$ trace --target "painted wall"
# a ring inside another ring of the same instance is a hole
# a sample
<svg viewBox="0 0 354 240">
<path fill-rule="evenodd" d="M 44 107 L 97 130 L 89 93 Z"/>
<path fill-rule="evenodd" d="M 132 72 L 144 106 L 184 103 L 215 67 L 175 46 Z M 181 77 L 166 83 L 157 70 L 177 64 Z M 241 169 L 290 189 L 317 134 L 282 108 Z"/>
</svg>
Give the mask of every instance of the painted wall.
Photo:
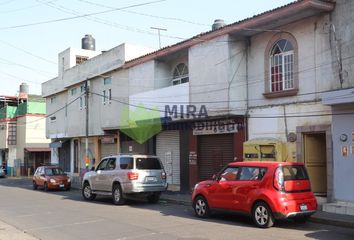
<svg viewBox="0 0 354 240">
<path fill-rule="evenodd" d="M 227 60 L 230 58 L 229 43 L 229 36 L 223 36 L 216 39 L 193 46 L 189 50 L 189 70 L 190 92 L 190 100 L 191 104 L 195 104 L 199 110 L 201 104 L 205 105 L 210 116 L 223 114 L 223 113 L 227 112 L 228 102 L 228 84 L 230 69 L 230 62 Z"/>
<path fill-rule="evenodd" d="M 330 34 L 327 26 L 329 22 L 328 15 L 321 16 L 309 18 L 295 23 L 284 26 L 283 30 L 292 34 L 296 39 L 298 47 L 299 87 L 299 91 L 297 95 L 289 97 L 284 97 L 271 99 L 267 99 L 262 95 L 265 91 L 265 76 L 265 53 L 267 45 L 271 39 L 278 32 L 270 32 L 262 33 L 251 38 L 251 44 L 249 60 L 249 69 L 248 73 L 249 81 L 249 107 L 254 107 L 275 104 L 279 104 L 314 100 L 319 99 L 319 92 L 331 89 L 333 79 L 333 75 L 330 67 L 332 62 L 330 48 Z"/>
<path fill-rule="evenodd" d="M 334 73 L 335 79 L 332 83 L 332 89 L 336 89 L 340 88 L 340 78 L 339 72 L 340 63 L 342 66 L 342 78 L 343 82 L 342 86 L 343 88 L 354 87 L 354 77 L 353 79 L 354 71 L 354 46 L 353 42 L 354 36 L 353 20 L 354 6 L 354 1 L 350 0 L 336 0 L 336 4 L 335 9 L 331 14 L 331 26 L 330 30 L 331 38 L 332 62 L 331 68 Z M 338 56 L 341 56 L 341 62 L 336 61 Z M 337 42 L 335 39 L 336 36 Z"/>
<path fill-rule="evenodd" d="M 339 115 L 342 113 L 346 113 L 354 111 L 353 103 L 345 105 L 337 105 L 333 106 L 333 113 L 334 111 L 332 128 L 333 134 L 333 157 L 334 165 L 333 163 L 334 177 L 334 199 L 341 201 L 354 201 L 354 187 L 353 189 L 354 175 L 353 173 L 354 169 L 354 124 L 354 114 L 350 115 Z M 346 141 L 341 141 L 340 138 L 341 134 L 346 134 L 348 138 Z M 347 148 L 347 154 L 344 154 L 343 146 Z"/>
<path fill-rule="evenodd" d="M 176 105 L 178 114 L 176 119 L 172 116 L 174 120 L 180 119 L 180 106 L 183 105 L 183 113 L 186 114 L 186 106 L 189 102 L 189 93 L 190 83 L 185 83 L 181 84 L 144 92 L 129 96 L 129 103 L 131 104 L 129 107 L 130 111 L 136 111 L 138 106 L 142 105 L 143 106 L 150 109 L 156 109 L 156 112 L 159 112 L 160 117 L 165 117 L 165 106 L 168 105 L 171 111 L 174 105 Z M 144 118 L 146 116 L 140 116 Z"/>
</svg>

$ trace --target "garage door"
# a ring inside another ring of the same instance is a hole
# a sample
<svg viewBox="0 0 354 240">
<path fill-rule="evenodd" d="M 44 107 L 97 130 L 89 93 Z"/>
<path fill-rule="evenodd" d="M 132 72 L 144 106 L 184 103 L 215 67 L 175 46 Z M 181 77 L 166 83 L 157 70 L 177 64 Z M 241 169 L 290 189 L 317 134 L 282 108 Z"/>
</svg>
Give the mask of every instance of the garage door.
<svg viewBox="0 0 354 240">
<path fill-rule="evenodd" d="M 164 131 L 157 135 L 156 142 L 156 154 L 161 160 L 163 164 L 167 174 L 167 181 L 169 184 L 180 185 L 180 142 L 179 131 Z"/>
<path fill-rule="evenodd" d="M 210 179 L 215 174 L 220 171 L 223 166 L 232 161 L 234 157 L 233 145 L 233 134 L 223 134 L 219 135 L 206 135 L 198 136 L 198 156 L 199 180 L 203 180 Z"/>
<path fill-rule="evenodd" d="M 116 143 L 112 144 L 109 144 L 101 143 L 101 159 L 107 156 L 113 155 L 117 155 L 118 153 L 118 147 Z"/>
</svg>

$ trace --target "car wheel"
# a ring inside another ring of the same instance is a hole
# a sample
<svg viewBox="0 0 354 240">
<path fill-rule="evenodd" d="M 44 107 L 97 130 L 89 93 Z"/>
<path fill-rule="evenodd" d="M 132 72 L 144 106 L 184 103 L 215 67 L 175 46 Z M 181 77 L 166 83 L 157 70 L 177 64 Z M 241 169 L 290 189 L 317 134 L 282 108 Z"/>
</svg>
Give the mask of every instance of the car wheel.
<svg viewBox="0 0 354 240">
<path fill-rule="evenodd" d="M 149 203 L 158 203 L 159 199 L 160 199 L 160 195 L 162 194 L 159 193 L 153 193 L 153 194 L 148 196 L 147 199 Z"/>
<path fill-rule="evenodd" d="M 66 191 L 70 191 L 71 187 L 67 187 L 66 190 Z"/>
<path fill-rule="evenodd" d="M 120 184 L 115 184 L 113 187 L 112 195 L 113 201 L 114 204 L 117 205 L 123 205 L 125 202 Z"/>
<path fill-rule="evenodd" d="M 44 186 L 44 191 L 48 191 L 49 189 L 48 190 L 48 185 L 45 181 Z"/>
<path fill-rule="evenodd" d="M 262 202 L 258 202 L 253 208 L 252 213 L 252 217 L 253 221 L 257 227 L 264 228 L 268 228 L 273 226 L 274 224 L 274 219 L 273 214 L 269 207 L 266 203 Z"/>
<path fill-rule="evenodd" d="M 36 190 L 37 190 L 38 187 L 35 181 L 33 181 L 33 189 Z"/>
<path fill-rule="evenodd" d="M 199 196 L 194 200 L 193 205 L 194 210 L 197 217 L 204 218 L 208 217 L 210 214 L 210 210 L 207 202 L 205 198 L 201 196 Z"/>
<path fill-rule="evenodd" d="M 93 194 L 89 183 L 86 182 L 83 187 L 82 190 L 82 195 L 85 200 L 94 200 L 96 196 L 96 194 Z"/>
<path fill-rule="evenodd" d="M 294 220 L 296 223 L 300 223 L 303 224 L 307 222 L 310 216 L 301 216 L 303 217 L 298 217 L 294 218 Z"/>
</svg>

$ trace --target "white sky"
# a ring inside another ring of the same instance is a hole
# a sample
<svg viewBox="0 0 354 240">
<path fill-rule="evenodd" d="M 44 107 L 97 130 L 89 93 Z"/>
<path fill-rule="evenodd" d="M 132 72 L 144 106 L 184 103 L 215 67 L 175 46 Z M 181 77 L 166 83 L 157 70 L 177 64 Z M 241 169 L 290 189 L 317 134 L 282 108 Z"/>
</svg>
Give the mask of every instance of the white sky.
<svg viewBox="0 0 354 240">
<path fill-rule="evenodd" d="M 20 83 L 25 82 L 29 85 L 30 94 L 41 94 L 41 83 L 57 76 L 57 54 L 69 47 L 81 48 L 81 38 L 86 34 L 92 34 L 96 41 L 96 50 L 107 50 L 125 42 L 156 48 L 159 46 L 157 31 L 150 28 L 157 27 L 168 29 L 166 32 L 162 31 L 161 42 L 162 47 L 173 44 L 203 32 L 209 31 L 215 19 L 224 19 L 226 24 L 232 23 L 292 2 L 292 0 L 221 0 L 215 1 L 205 0 L 88 0 L 0 0 L 0 95 L 17 95 Z M 23 25 L 72 17 L 126 7 L 133 6 L 122 10 L 117 10 L 85 17 L 81 17 L 68 20 L 21 27 Z"/>
</svg>

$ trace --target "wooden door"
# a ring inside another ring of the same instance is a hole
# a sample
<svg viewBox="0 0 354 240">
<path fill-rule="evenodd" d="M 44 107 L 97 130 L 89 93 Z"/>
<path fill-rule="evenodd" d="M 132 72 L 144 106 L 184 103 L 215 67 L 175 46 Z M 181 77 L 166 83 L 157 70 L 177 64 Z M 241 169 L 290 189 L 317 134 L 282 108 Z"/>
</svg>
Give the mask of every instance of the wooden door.
<svg viewBox="0 0 354 240">
<path fill-rule="evenodd" d="M 312 192 L 325 195 L 327 192 L 327 171 L 326 160 L 327 162 L 326 155 L 326 137 L 325 133 L 312 133 L 304 135 L 304 159 L 305 163 L 311 182 Z"/>
</svg>

